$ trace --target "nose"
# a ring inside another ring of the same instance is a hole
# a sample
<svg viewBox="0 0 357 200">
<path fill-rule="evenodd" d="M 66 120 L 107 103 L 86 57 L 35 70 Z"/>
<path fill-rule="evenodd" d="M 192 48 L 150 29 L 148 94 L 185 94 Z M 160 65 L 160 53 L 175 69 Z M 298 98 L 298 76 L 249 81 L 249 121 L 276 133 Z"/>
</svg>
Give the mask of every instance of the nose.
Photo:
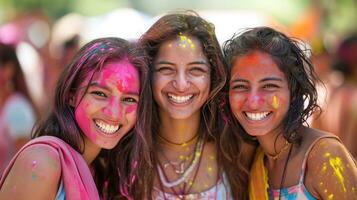
<svg viewBox="0 0 357 200">
<path fill-rule="evenodd" d="M 110 120 L 114 121 L 118 121 L 122 119 L 123 111 L 123 109 L 119 98 L 113 98 L 115 97 L 111 98 L 110 98 L 107 105 L 103 108 L 103 112 Z"/>
<path fill-rule="evenodd" d="M 249 109 L 254 110 L 260 109 L 258 108 L 264 103 L 264 99 L 262 95 L 258 92 L 254 91 L 251 91 L 248 97 L 246 102 Z"/>
<path fill-rule="evenodd" d="M 173 85 L 178 91 L 182 92 L 186 91 L 189 87 L 190 86 L 190 82 L 186 74 L 184 73 L 186 72 L 178 72 L 174 80 L 173 81 Z"/>
</svg>

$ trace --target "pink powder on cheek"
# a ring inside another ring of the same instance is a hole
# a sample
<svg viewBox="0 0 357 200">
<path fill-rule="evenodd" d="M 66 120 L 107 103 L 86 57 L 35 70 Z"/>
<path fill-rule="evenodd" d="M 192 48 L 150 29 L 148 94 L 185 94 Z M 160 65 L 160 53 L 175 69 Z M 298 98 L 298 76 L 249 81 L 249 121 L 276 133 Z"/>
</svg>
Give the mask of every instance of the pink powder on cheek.
<svg viewBox="0 0 357 200">
<path fill-rule="evenodd" d="M 92 141 L 95 141 L 96 139 L 96 135 L 92 133 L 91 126 L 92 121 L 91 120 L 88 115 L 86 111 L 88 106 L 88 104 L 86 104 L 83 102 L 81 102 L 77 107 L 75 111 L 75 116 L 77 123 L 81 129 L 84 134 Z M 84 104 L 86 105 L 83 105 Z"/>
<path fill-rule="evenodd" d="M 126 112 L 126 114 L 132 113 L 132 112 L 137 110 L 137 105 L 135 104 L 136 105 L 131 105 L 127 107 Z"/>
</svg>

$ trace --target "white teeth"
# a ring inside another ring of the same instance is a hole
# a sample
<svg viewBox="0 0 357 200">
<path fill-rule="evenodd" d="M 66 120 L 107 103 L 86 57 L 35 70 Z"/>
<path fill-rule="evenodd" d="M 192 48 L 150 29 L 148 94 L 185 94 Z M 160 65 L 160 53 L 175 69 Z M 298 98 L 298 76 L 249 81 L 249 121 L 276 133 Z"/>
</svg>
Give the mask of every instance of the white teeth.
<svg viewBox="0 0 357 200">
<path fill-rule="evenodd" d="M 263 119 L 268 116 L 270 112 L 253 113 L 251 113 L 245 112 L 246 116 L 251 120 L 258 121 Z"/>
<path fill-rule="evenodd" d="M 181 96 L 177 96 L 169 93 L 168 95 L 170 99 L 174 101 L 176 103 L 184 103 L 191 99 L 193 96 L 194 95 Z"/>
<path fill-rule="evenodd" d="M 97 127 L 103 132 L 107 134 L 112 134 L 119 130 L 120 126 L 118 123 L 118 125 L 114 125 L 108 124 L 101 120 L 96 120 L 94 121 Z"/>
</svg>

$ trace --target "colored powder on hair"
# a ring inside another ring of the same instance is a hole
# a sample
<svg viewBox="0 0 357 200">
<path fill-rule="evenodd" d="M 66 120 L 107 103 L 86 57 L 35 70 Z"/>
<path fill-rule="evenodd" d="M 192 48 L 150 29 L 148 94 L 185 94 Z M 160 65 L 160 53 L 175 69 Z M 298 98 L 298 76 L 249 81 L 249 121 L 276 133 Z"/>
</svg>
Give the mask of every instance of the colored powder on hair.
<svg viewBox="0 0 357 200">
<path fill-rule="evenodd" d="M 338 157 L 334 158 L 330 158 L 329 161 L 329 162 L 331 166 L 334 170 L 335 174 L 338 178 L 343 188 L 343 191 L 346 192 L 346 188 L 344 182 L 344 178 L 342 174 L 344 170 L 343 168 L 341 159 Z"/>
</svg>

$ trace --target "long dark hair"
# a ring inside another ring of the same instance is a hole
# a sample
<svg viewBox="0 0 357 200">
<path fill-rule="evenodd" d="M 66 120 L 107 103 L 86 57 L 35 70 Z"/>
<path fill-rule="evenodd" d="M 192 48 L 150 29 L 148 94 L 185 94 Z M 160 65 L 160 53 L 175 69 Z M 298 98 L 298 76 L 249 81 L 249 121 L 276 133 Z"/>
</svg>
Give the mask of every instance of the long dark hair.
<svg viewBox="0 0 357 200">
<path fill-rule="evenodd" d="M 314 68 L 310 60 L 309 56 L 312 53 L 304 47 L 303 42 L 288 36 L 280 32 L 268 27 L 256 27 L 258 28 L 247 29 L 237 35 L 235 35 L 229 40 L 225 42 L 223 49 L 229 72 L 230 73 L 233 64 L 238 57 L 246 54 L 254 50 L 262 51 L 270 55 L 287 78 L 290 91 L 290 96 L 291 102 L 287 114 L 283 120 L 282 124 L 284 137 L 290 142 L 297 143 L 300 141 L 301 137 L 297 132 L 298 128 L 302 126 L 312 114 L 314 112 L 320 111 L 320 108 L 317 103 L 317 96 L 316 83 L 320 81 L 315 73 Z M 227 84 L 224 91 L 228 91 L 229 85 Z"/>
<path fill-rule="evenodd" d="M 234 168 L 236 172 L 240 173 L 240 166 L 233 166 L 230 159 L 226 158 L 225 154 L 222 153 L 221 147 L 224 142 L 235 143 L 231 146 L 236 150 L 235 154 L 240 151 L 239 140 L 237 145 L 235 140 L 225 141 L 221 141 L 219 137 L 225 126 L 220 114 L 219 108 L 220 102 L 223 96 L 220 92 L 224 86 L 226 81 L 226 71 L 222 52 L 216 37 L 214 25 L 205 20 L 192 11 L 185 11 L 162 16 L 159 20 L 152 25 L 146 33 L 140 38 L 139 43 L 146 51 L 149 57 L 149 73 L 150 83 L 144 86 L 147 92 L 143 97 L 144 101 L 152 103 L 151 109 L 146 109 L 142 117 L 146 138 L 151 149 L 151 162 L 146 164 L 154 171 L 153 165 L 156 163 L 154 144 L 156 140 L 156 131 L 160 125 L 160 121 L 157 110 L 158 110 L 156 103 L 153 101 L 151 84 L 154 70 L 153 62 L 162 43 L 169 40 L 174 39 L 181 34 L 189 35 L 198 39 L 202 45 L 202 50 L 210 65 L 211 80 L 210 91 L 208 99 L 201 110 L 200 136 L 208 140 L 216 143 L 217 147 L 220 170 L 225 170 L 228 174 L 232 192 L 237 196 L 243 192 L 238 189 L 241 186 L 240 179 L 236 179 L 235 175 L 231 174 L 234 170 L 221 169 L 227 167 Z M 141 182 L 143 190 L 146 194 L 138 194 L 136 191 L 135 199 L 151 198 L 151 191 L 153 187 L 153 171 L 148 173 L 145 182 Z M 149 169 L 141 169 L 148 171 Z"/>
<path fill-rule="evenodd" d="M 74 110 L 70 103 L 71 98 L 76 94 L 82 81 L 89 75 L 92 80 L 94 74 L 102 69 L 105 63 L 114 60 L 128 59 L 135 67 L 138 71 L 140 76 L 140 80 L 146 77 L 146 65 L 145 58 L 135 46 L 127 41 L 119 38 L 101 38 L 92 41 L 83 46 L 76 55 L 73 60 L 62 73 L 57 85 L 55 92 L 54 105 L 49 115 L 36 126 L 31 137 L 37 137 L 45 135 L 50 135 L 60 138 L 74 148 L 78 152 L 83 153 L 84 149 L 84 136 L 77 124 L 75 119 Z M 133 134 L 133 130 L 129 131 L 114 149 L 110 150 L 102 150 L 99 156 L 94 160 L 92 164 L 95 170 L 95 179 L 97 187 L 102 197 L 104 192 L 109 196 L 113 194 L 118 195 L 118 188 L 113 189 L 113 185 L 118 185 L 118 181 L 130 179 L 124 176 L 130 177 L 135 174 L 134 170 L 128 170 L 130 164 L 123 166 L 117 166 L 116 159 L 117 154 L 121 156 L 121 162 L 127 162 L 132 154 L 125 154 L 121 153 L 137 143 L 141 143 L 140 134 Z M 129 173 L 123 175 L 122 179 L 113 180 L 108 178 L 113 176 L 123 169 Z M 114 184 L 108 184 L 108 188 L 103 186 L 106 181 Z M 84 89 L 87 90 L 89 85 Z M 142 88 L 139 95 L 141 96 Z"/>
</svg>

